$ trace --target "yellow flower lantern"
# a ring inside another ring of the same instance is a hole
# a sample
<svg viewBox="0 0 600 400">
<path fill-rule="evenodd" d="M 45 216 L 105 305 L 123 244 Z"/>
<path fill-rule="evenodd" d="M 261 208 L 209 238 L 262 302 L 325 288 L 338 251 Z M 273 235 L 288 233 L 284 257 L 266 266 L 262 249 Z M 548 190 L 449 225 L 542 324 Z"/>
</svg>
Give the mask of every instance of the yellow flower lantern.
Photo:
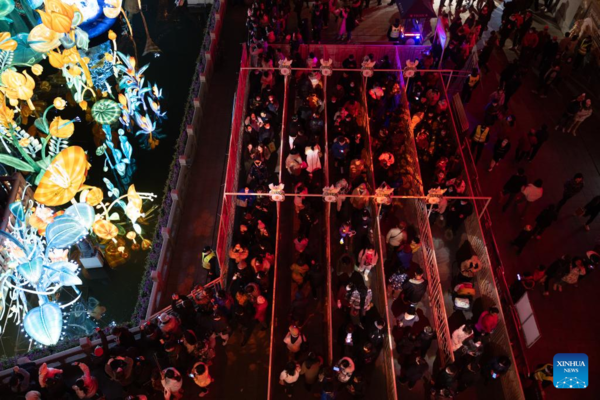
<svg viewBox="0 0 600 400">
<path fill-rule="evenodd" d="M 33 78 L 27 74 L 27 71 L 20 73 L 10 69 L 6 69 L 0 76 L 3 85 L 0 89 L 10 100 L 24 100 L 29 101 L 33 95 L 33 90 L 35 86 L 35 82 Z M 32 104 L 31 106 L 32 110 L 34 108 Z"/>
<path fill-rule="evenodd" d="M 49 206 L 59 206 L 71 201 L 81 188 L 85 180 L 89 166 L 85 152 L 81 147 L 75 146 L 71 146 L 61 151 L 54 159 L 42 177 L 34 194 L 34 199 L 40 203 Z"/>
<path fill-rule="evenodd" d="M 37 10 L 40 15 L 43 25 L 54 32 L 61 33 L 69 33 L 71 29 L 76 12 L 81 14 L 79 10 L 76 6 L 66 4 L 59 0 L 45 0 L 45 11 Z M 81 15 L 79 15 L 77 19 L 81 19 Z"/>
<path fill-rule="evenodd" d="M 93 225 L 93 230 L 96 235 L 101 239 L 110 240 L 114 238 L 118 235 L 118 229 L 115 225 L 110 222 L 106 220 L 97 220 Z"/>
<path fill-rule="evenodd" d="M 80 198 L 80 202 L 84 202 L 93 207 L 99 204 L 103 200 L 104 196 L 103 192 L 100 188 L 96 187 L 87 187 L 89 188 L 81 192 Z"/>
<path fill-rule="evenodd" d="M 40 53 L 46 53 L 52 50 L 57 48 L 61 45 L 60 40 L 60 34 L 55 31 L 48 29 L 45 25 L 41 24 L 34 27 L 29 33 L 27 38 L 28 44 L 32 49 Z"/>
<path fill-rule="evenodd" d="M 17 47 L 17 43 L 16 41 L 11 39 L 11 34 L 8 32 L 3 32 L 1 33 L 0 34 L 0 50 L 9 51 L 14 51 Z"/>
<path fill-rule="evenodd" d="M 39 64 L 34 64 L 31 68 L 32 73 L 37 76 L 40 76 L 43 72 L 43 67 Z"/>
<path fill-rule="evenodd" d="M 60 117 L 55 117 L 50 125 L 50 134 L 51 136 L 63 139 L 69 138 L 74 132 L 74 125 L 73 121 L 69 120 L 64 120 Z"/>
<path fill-rule="evenodd" d="M 60 97 L 58 97 L 54 99 L 53 103 L 54 107 L 58 110 L 64 110 L 65 106 L 66 108 L 67 103 L 65 100 Z"/>
</svg>

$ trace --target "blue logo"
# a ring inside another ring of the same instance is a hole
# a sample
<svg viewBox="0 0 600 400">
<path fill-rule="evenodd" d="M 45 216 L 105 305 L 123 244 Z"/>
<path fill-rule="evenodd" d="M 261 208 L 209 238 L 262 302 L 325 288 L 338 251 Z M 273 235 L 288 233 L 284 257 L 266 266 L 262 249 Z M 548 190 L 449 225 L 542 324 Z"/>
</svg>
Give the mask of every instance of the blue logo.
<svg viewBox="0 0 600 400">
<path fill-rule="evenodd" d="M 561 389 L 582 389 L 587 388 L 589 384 L 588 375 L 589 366 L 588 363 L 588 355 L 581 353 L 559 353 L 554 356 L 553 369 L 553 382 L 555 387 Z"/>
</svg>

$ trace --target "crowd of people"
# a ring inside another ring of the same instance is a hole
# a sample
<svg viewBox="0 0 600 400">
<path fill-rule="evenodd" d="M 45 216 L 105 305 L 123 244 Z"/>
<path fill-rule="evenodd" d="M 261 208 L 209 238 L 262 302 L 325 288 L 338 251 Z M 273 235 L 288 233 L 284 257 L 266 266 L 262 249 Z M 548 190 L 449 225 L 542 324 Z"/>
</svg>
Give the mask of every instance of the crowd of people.
<svg viewBox="0 0 600 400">
<path fill-rule="evenodd" d="M 84 358 L 68 365 L 53 368 L 45 363 L 38 366 L 33 361 L 15 366 L 4 390 L 23 395 L 27 400 L 50 399 L 104 399 L 107 394 L 102 389 L 110 385 L 111 398 L 117 396 L 128 400 L 153 398 L 176 399 L 188 398 L 190 392 L 203 397 L 208 394 L 213 380 L 210 371 L 218 346 L 226 346 L 231 332 L 239 322 L 239 317 L 233 297 L 223 290 L 198 286 L 191 296 L 172 295 L 172 309 L 139 326 L 139 338 L 126 327 L 116 326 L 109 332 L 115 337 L 114 344 L 110 346 L 105 331 L 98 328 L 90 339 L 99 339 L 100 343 L 95 347 L 90 347 Z"/>
</svg>

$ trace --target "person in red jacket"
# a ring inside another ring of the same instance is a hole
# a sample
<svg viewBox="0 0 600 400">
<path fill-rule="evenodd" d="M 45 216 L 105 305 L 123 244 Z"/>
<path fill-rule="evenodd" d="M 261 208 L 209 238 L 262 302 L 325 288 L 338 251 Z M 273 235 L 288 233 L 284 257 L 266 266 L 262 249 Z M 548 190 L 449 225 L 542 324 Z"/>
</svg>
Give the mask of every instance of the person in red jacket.
<svg viewBox="0 0 600 400">
<path fill-rule="evenodd" d="M 482 336 L 491 334 L 496 328 L 498 324 L 499 314 L 499 309 L 495 307 L 491 307 L 488 311 L 486 311 L 481 314 L 475 327 L 476 336 Z"/>
<path fill-rule="evenodd" d="M 527 69 L 535 53 L 535 50 L 538 45 L 539 41 L 539 37 L 535 28 L 531 27 L 527 33 L 524 36 L 521 42 L 521 48 L 520 61 L 522 65 Z"/>
</svg>

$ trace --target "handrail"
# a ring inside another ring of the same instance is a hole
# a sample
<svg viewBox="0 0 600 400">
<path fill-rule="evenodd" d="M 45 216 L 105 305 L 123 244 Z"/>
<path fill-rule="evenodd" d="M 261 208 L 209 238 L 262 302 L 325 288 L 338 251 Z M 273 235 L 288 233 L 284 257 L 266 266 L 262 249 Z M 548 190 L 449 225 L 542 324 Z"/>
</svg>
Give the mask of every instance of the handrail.
<svg viewBox="0 0 600 400">
<path fill-rule="evenodd" d="M 21 359 L 24 362 L 34 362 L 37 366 L 46 363 L 52 365 L 59 365 L 75 361 L 87 357 L 92 349 L 101 344 L 101 339 L 90 340 L 86 337 L 80 339 L 80 346 L 72 348 L 35 360 L 29 360 L 26 356 Z M 151 316 L 148 321 L 157 319 L 162 313 L 172 313 L 172 306 L 170 305 Z M 203 289 L 213 287 L 219 288 L 221 284 L 221 278 L 218 278 L 203 286 Z M 0 381 L 10 376 L 13 372 L 11 368 L 0 371 Z M 112 335 L 107 335 L 107 340 L 109 345 L 116 343 L 116 336 Z M 194 289 L 187 297 L 193 299 L 202 289 Z M 140 328 L 136 326 L 128 329 L 131 333 L 136 334 L 140 333 Z"/>
</svg>

